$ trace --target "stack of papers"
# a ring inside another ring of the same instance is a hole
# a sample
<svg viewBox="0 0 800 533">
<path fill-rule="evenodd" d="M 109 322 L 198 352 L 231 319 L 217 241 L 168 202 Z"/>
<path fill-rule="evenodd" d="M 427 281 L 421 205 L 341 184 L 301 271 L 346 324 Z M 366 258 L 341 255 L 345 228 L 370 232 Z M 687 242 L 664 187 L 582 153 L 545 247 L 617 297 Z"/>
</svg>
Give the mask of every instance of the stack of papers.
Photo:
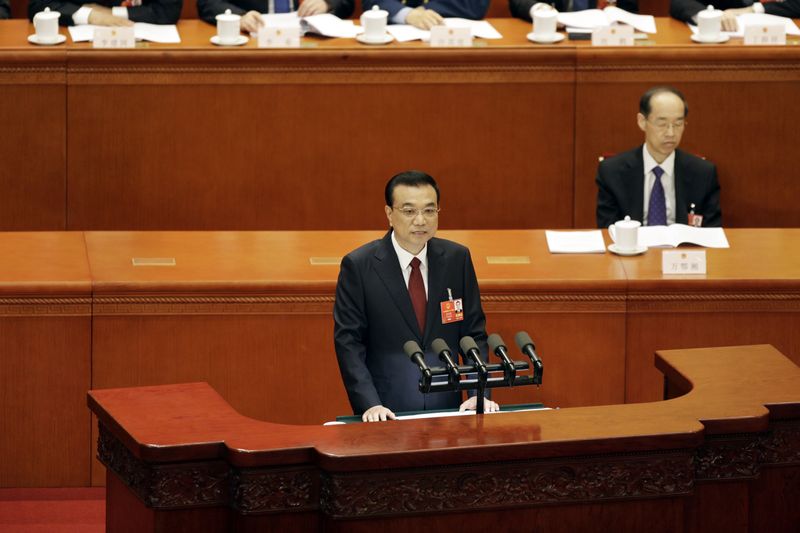
<svg viewBox="0 0 800 533">
<path fill-rule="evenodd" d="M 640 227 L 638 231 L 638 242 L 640 246 L 655 247 L 676 247 L 683 243 L 693 244 L 710 248 L 726 248 L 730 247 L 723 228 L 701 228 L 680 224 L 675 224 L 668 226 L 652 226 Z"/>
<path fill-rule="evenodd" d="M 159 25 L 147 23 L 133 23 L 135 39 L 153 42 L 170 44 L 175 43 L 180 43 L 181 41 L 176 25 Z M 88 42 L 92 41 L 94 35 L 95 25 L 79 25 L 67 27 L 73 42 Z"/>
<path fill-rule="evenodd" d="M 558 22 L 568 28 L 589 29 L 594 29 L 616 23 L 621 23 L 629 25 L 641 32 L 653 34 L 657 33 L 655 19 L 652 15 L 640 15 L 634 14 L 613 6 L 608 6 L 602 10 L 598 9 L 591 9 L 574 12 L 569 12 L 559 13 L 557 18 Z"/>
<path fill-rule="evenodd" d="M 731 32 L 720 32 L 724 35 L 735 38 L 744 38 L 744 27 L 748 25 L 760 25 L 780 23 L 784 23 L 786 28 L 786 35 L 800 36 L 800 29 L 792 19 L 769 14 L 746 13 L 737 16 L 737 31 Z M 693 34 L 698 34 L 698 29 L 696 25 L 688 24 Z"/>
<path fill-rule="evenodd" d="M 444 18 L 444 25 L 448 27 L 469 27 L 474 38 L 493 39 L 501 39 L 502 35 L 486 20 L 477 21 L 460 18 Z M 387 31 L 399 42 L 406 42 L 415 40 L 430 41 L 430 31 L 420 29 L 410 25 L 404 24 L 387 26 Z"/>
<path fill-rule="evenodd" d="M 545 232 L 550 253 L 605 253 L 606 249 L 602 234 L 600 230 L 583 231 L 554 231 L 548 230 Z"/>
<path fill-rule="evenodd" d="M 302 34 L 309 33 L 313 33 L 328 37 L 349 38 L 354 38 L 359 34 L 363 32 L 363 28 L 356 26 L 352 20 L 344 20 L 330 13 L 321 14 L 300 18 L 295 12 L 280 14 L 261 14 L 262 18 L 266 26 L 271 27 L 299 27 Z"/>
</svg>

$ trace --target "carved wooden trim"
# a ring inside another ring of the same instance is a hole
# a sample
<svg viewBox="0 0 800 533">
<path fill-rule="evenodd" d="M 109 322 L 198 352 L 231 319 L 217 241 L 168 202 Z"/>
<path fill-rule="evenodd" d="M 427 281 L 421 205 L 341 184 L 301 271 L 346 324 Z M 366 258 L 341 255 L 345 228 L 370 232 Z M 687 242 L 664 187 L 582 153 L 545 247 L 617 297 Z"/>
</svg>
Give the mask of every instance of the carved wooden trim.
<svg viewBox="0 0 800 533">
<path fill-rule="evenodd" d="M 279 468 L 237 471 L 233 474 L 233 506 L 243 515 L 277 512 L 298 511 L 312 511 L 318 509 L 319 493 L 319 472 L 313 468 L 304 468 L 282 469 Z"/>
<path fill-rule="evenodd" d="M 626 297 L 624 293 L 612 294 L 587 294 L 583 293 L 553 294 L 542 293 L 538 294 L 514 294 L 508 295 L 484 293 L 481 297 L 484 309 L 488 313 L 551 312 L 624 313 L 626 309 Z"/>
<path fill-rule="evenodd" d="M 55 316 L 76 315 L 91 316 L 91 305 L 92 301 L 90 297 L 49 297 L 45 298 L 39 297 L 2 297 L 0 301 L 0 316 Z"/>
<path fill-rule="evenodd" d="M 220 314 L 331 314 L 334 300 L 334 296 L 316 296 L 289 295 L 283 296 L 158 296 L 95 297 L 94 315 L 156 315 L 191 314 L 197 315 Z"/>
<path fill-rule="evenodd" d="M 403 515 L 447 511 L 459 511 L 557 503 L 573 503 L 615 499 L 648 498 L 689 494 L 693 487 L 692 457 L 690 452 L 671 452 L 642 455 L 607 456 L 592 458 L 549 460 L 492 466 L 480 465 L 462 467 L 331 475 L 323 474 L 321 492 L 321 509 L 333 518 L 355 518 L 373 516 Z"/>
<path fill-rule="evenodd" d="M 661 312 L 757 312 L 761 311 L 778 312 L 800 312 L 800 292 L 792 291 L 749 293 L 744 292 L 728 293 L 691 293 L 685 292 L 667 293 L 634 293 L 628 294 L 627 312 L 632 313 Z"/>
<path fill-rule="evenodd" d="M 776 422 L 771 424 L 772 430 L 766 435 L 761 438 L 759 443 L 760 461 L 762 465 L 778 465 L 782 466 L 795 465 L 800 465 L 800 423 L 789 422 L 789 423 Z"/>
<path fill-rule="evenodd" d="M 106 467 L 111 469 L 148 507 L 162 510 L 206 506 L 223 505 L 228 504 L 230 491 L 229 476 L 229 466 L 223 461 L 218 461 L 161 465 L 149 465 L 138 459 L 101 423 L 99 423 L 98 458 Z"/>
</svg>

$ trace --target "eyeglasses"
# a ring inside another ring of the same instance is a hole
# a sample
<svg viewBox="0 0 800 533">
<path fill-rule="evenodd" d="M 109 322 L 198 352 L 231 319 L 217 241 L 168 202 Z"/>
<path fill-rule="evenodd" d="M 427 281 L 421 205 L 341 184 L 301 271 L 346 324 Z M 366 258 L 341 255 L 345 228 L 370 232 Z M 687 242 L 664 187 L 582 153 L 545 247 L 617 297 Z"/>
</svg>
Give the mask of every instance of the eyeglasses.
<svg viewBox="0 0 800 533">
<path fill-rule="evenodd" d="M 418 209 L 409 207 L 404 207 L 400 208 L 396 207 L 392 207 L 407 219 L 415 219 L 418 215 L 422 215 L 426 219 L 432 219 L 438 216 L 440 208 L 436 207 L 427 207 L 422 209 Z"/>
<path fill-rule="evenodd" d="M 661 131 L 667 131 L 672 126 L 673 131 L 677 131 L 681 130 L 686 126 L 686 122 L 683 118 L 671 123 L 666 120 L 661 119 L 654 121 L 650 121 L 648 118 L 648 121 L 657 129 Z"/>
</svg>

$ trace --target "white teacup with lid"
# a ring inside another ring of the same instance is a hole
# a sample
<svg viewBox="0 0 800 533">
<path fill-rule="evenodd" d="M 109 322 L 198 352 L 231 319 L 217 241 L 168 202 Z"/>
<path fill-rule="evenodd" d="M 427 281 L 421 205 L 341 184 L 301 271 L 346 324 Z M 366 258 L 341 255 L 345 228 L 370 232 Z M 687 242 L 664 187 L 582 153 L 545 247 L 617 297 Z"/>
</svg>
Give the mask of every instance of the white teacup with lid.
<svg viewBox="0 0 800 533">
<path fill-rule="evenodd" d="M 33 22 L 35 30 L 36 39 L 39 44 L 53 44 L 59 40 L 58 23 L 60 17 L 60 13 L 56 11 L 52 11 L 47 6 L 43 11 L 36 13 L 33 18 Z"/>
<path fill-rule="evenodd" d="M 240 39 L 240 26 L 241 16 L 237 14 L 233 14 L 229 8 L 224 13 L 216 16 L 217 28 L 217 37 L 219 44 L 228 45 L 237 44 Z"/>
<path fill-rule="evenodd" d="M 721 35 L 721 27 L 722 11 L 714 9 L 713 5 L 709 5 L 707 9 L 699 11 L 697 15 L 697 21 L 698 35 L 699 39 L 706 41 L 716 41 L 720 39 Z"/>
<path fill-rule="evenodd" d="M 553 9 L 535 9 L 531 8 L 531 15 L 533 22 L 533 38 L 539 40 L 548 41 L 552 40 L 556 36 L 558 12 Z"/>
<path fill-rule="evenodd" d="M 376 42 L 386 40 L 386 27 L 388 19 L 388 12 L 379 8 L 377 5 L 374 5 L 371 10 L 364 11 L 360 18 L 360 25 L 364 28 L 363 39 L 367 41 L 371 41 Z"/>
<path fill-rule="evenodd" d="M 631 220 L 630 216 L 626 216 L 624 220 L 618 221 L 608 227 L 609 233 L 615 244 L 616 250 L 620 252 L 634 252 L 638 250 L 638 230 L 641 225 L 640 221 Z"/>
</svg>

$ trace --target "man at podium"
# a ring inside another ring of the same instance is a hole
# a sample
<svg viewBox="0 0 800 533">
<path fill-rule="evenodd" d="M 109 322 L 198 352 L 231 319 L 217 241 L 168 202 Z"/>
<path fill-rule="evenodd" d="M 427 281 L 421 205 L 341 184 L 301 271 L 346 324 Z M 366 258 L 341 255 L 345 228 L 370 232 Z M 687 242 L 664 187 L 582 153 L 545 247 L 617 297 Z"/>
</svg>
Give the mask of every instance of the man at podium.
<svg viewBox="0 0 800 533">
<path fill-rule="evenodd" d="M 394 412 L 456 408 L 475 409 L 477 399 L 473 396 L 462 403 L 460 391 L 423 394 L 418 390 L 419 370 L 403 352 L 403 344 L 412 339 L 423 348 L 428 366 L 441 366 L 437 355 L 429 349 L 433 339 L 442 338 L 456 355 L 461 337 L 471 335 L 486 354 L 485 317 L 481 306 L 479 289 L 469 250 L 460 244 L 435 237 L 439 214 L 439 189 L 433 177 L 418 171 L 408 171 L 392 176 L 385 188 L 385 211 L 390 227 L 386 235 L 351 252 L 343 258 L 337 285 L 334 309 L 334 343 L 341 374 L 354 413 L 369 422 L 395 419 Z M 463 313 L 443 313 L 443 305 L 451 300 Z M 484 407 L 487 412 L 499 410 L 497 403 L 487 400 Z"/>
</svg>

